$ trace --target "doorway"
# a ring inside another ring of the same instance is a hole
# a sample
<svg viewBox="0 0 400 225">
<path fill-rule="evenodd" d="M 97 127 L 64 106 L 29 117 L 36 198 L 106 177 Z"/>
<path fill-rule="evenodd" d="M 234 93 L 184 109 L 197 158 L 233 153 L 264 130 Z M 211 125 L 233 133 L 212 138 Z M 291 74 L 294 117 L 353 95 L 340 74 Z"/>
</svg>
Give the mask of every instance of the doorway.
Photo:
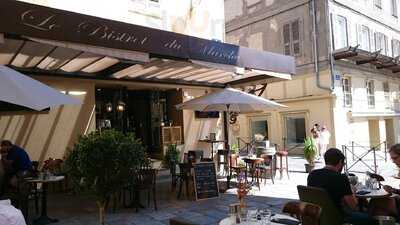
<svg viewBox="0 0 400 225">
<path fill-rule="evenodd" d="M 394 120 L 392 119 L 385 119 L 386 138 L 387 146 L 389 147 L 395 144 L 395 135 L 394 124 Z"/>
<path fill-rule="evenodd" d="M 173 90 L 160 91 L 158 90 L 129 90 L 122 88 L 103 88 L 97 87 L 95 96 L 96 100 L 96 127 L 98 130 L 107 129 L 114 129 L 126 132 L 133 132 L 137 138 L 141 140 L 147 151 L 151 156 L 159 156 L 162 152 L 163 146 L 161 134 L 161 130 L 163 126 L 168 126 L 165 124 L 183 125 L 183 116 L 181 111 L 171 110 L 177 100 L 176 97 L 178 94 L 173 95 L 171 94 L 179 91 Z M 123 110 L 119 107 L 120 103 L 124 104 Z"/>
<path fill-rule="evenodd" d="M 379 121 L 380 120 L 368 120 L 369 132 L 369 141 L 370 147 L 372 147 L 377 146 L 380 142 L 379 122 Z"/>
</svg>

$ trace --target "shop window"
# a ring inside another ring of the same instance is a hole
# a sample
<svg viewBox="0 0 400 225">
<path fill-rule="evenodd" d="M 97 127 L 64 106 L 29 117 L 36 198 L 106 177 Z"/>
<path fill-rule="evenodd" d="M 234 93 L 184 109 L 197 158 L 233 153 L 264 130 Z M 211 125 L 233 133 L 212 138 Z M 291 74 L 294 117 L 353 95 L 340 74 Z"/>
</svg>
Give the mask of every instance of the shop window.
<svg viewBox="0 0 400 225">
<path fill-rule="evenodd" d="M 352 99 L 351 82 L 351 78 L 347 77 L 343 78 L 342 79 L 342 85 L 344 101 L 344 107 L 351 107 L 352 105 Z"/>
<path fill-rule="evenodd" d="M 374 81 L 372 80 L 368 80 L 366 83 L 366 89 L 367 95 L 368 107 L 370 108 L 374 108 L 375 106 L 375 96 L 374 85 Z"/>
<path fill-rule="evenodd" d="M 347 24 L 347 20 L 345 17 L 337 15 L 335 18 L 334 27 L 334 49 L 340 49 L 348 46 L 348 41 Z"/>
<path fill-rule="evenodd" d="M 266 141 L 267 140 L 269 139 L 268 130 L 268 121 L 267 117 L 251 117 L 250 120 L 250 128 L 251 132 L 250 134 L 252 139 L 254 138 L 256 134 L 260 134 L 265 137 Z"/>
<path fill-rule="evenodd" d="M 283 27 L 283 33 L 284 53 L 286 55 L 290 55 L 297 56 L 301 54 L 301 40 L 300 36 L 301 32 L 301 23 L 299 19 L 298 19 L 288 23 L 284 24 Z"/>
<path fill-rule="evenodd" d="M 291 144 L 294 145 L 303 143 L 305 138 L 306 138 L 306 125 L 305 127 L 306 121 L 306 114 L 302 113 L 294 114 L 288 114 L 284 116 L 285 130 L 287 144 Z"/>
</svg>

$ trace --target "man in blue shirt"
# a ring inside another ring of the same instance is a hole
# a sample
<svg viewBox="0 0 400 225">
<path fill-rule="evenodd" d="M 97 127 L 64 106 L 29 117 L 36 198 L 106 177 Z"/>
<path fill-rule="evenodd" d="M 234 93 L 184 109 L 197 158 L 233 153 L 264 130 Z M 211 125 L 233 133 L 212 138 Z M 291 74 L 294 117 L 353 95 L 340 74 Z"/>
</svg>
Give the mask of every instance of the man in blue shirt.
<svg viewBox="0 0 400 225">
<path fill-rule="evenodd" d="M 0 147 L 1 161 L 5 171 L 4 184 L 5 186 L 9 185 L 16 186 L 16 176 L 25 176 L 29 175 L 32 171 L 32 163 L 26 151 L 20 147 L 13 144 L 8 140 L 4 140 L 0 142 Z"/>
</svg>

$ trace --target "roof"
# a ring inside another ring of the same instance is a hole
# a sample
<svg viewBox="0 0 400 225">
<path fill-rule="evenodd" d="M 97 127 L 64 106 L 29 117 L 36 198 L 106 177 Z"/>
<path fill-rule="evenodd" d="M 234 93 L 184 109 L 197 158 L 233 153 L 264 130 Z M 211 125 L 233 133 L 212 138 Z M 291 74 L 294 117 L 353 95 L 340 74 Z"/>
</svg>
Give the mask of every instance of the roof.
<svg viewBox="0 0 400 225">
<path fill-rule="evenodd" d="M 9 66 L 26 73 L 114 79 L 128 79 L 132 81 L 160 82 L 164 83 L 221 87 L 229 85 L 241 85 L 253 83 L 263 83 L 290 78 L 295 72 L 295 63 L 293 57 L 248 48 L 239 46 L 141 26 L 40 6 L 17 1 L 5 0 L 0 2 L 0 14 L 3 19 L 0 20 L 0 33 L 4 34 L 0 41 L 0 64 Z"/>
</svg>

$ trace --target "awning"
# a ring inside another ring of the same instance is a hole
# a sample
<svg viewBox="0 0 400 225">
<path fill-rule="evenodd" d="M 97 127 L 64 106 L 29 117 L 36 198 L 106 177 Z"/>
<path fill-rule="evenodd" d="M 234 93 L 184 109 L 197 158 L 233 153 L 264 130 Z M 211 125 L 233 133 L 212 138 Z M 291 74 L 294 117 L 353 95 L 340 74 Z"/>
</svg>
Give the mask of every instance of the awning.
<svg viewBox="0 0 400 225">
<path fill-rule="evenodd" d="M 17 1 L 4 0 L 0 2 L 0 33 L 4 34 L 3 43 L 0 42 L 0 64 L 7 65 L 26 73 L 47 74 L 70 76 L 87 76 L 114 79 L 127 79 L 136 81 L 163 82 L 174 84 L 199 85 L 222 87 L 229 85 L 237 85 L 265 83 L 277 80 L 290 79 L 290 75 L 295 74 L 295 62 L 293 57 L 251 49 L 234 45 L 136 25 L 40 6 Z"/>
<path fill-rule="evenodd" d="M 350 46 L 348 47 L 333 51 L 335 52 L 333 54 L 335 60 L 349 60 L 354 62 L 358 65 L 367 64 L 367 63 L 373 65 L 377 69 L 385 69 L 391 71 L 392 73 L 396 73 L 400 72 L 400 66 L 399 57 L 395 57 L 395 58 L 380 54 L 380 51 L 372 52 L 366 51 L 358 48 L 358 46 L 354 47 Z"/>
</svg>

